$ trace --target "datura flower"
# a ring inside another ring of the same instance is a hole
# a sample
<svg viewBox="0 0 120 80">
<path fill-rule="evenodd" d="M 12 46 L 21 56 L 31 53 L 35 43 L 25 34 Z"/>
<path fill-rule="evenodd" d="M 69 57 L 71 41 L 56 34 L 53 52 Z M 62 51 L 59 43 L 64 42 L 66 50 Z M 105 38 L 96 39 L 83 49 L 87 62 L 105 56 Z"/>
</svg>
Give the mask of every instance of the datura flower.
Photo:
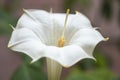
<svg viewBox="0 0 120 80">
<path fill-rule="evenodd" d="M 76 11 L 76 14 L 69 14 L 69 9 L 68 9 L 66 14 L 64 13 L 52 13 L 52 11 L 48 12 L 41 10 L 30 9 L 28 10 L 24 10 L 25 13 L 21 16 L 17 24 L 12 33 L 12 35 L 8 45 L 9 48 L 15 51 L 22 52 L 26 54 L 32 58 L 32 62 L 34 62 L 43 57 L 46 57 L 47 61 L 48 71 L 48 76 L 49 80 L 59 80 L 59 79 L 61 72 L 62 66 L 65 67 L 69 67 L 73 65 L 79 61 L 85 58 L 88 58 L 95 59 L 92 54 L 95 47 L 100 41 L 104 41 L 108 40 L 108 38 L 104 38 L 96 29 L 97 28 L 93 28 L 88 18 L 82 14 L 80 12 Z"/>
</svg>

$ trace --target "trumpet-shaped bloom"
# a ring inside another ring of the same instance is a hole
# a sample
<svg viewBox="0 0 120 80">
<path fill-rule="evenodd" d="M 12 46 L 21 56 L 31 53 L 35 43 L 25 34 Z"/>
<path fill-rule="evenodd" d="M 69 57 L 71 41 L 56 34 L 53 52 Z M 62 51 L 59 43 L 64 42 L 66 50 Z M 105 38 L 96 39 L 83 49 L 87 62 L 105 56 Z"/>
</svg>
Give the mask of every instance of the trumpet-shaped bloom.
<svg viewBox="0 0 120 80">
<path fill-rule="evenodd" d="M 12 50 L 25 53 L 26 54 L 32 58 L 32 62 L 34 62 L 43 57 L 46 57 L 51 59 L 57 62 L 63 66 L 65 67 L 69 67 L 73 65 L 79 61 L 85 58 L 89 58 L 94 59 L 94 58 L 92 54 L 95 47 L 100 41 L 104 40 L 103 36 L 94 28 L 92 26 L 90 22 L 87 17 L 77 11 L 76 14 L 69 14 L 67 17 L 66 24 L 65 22 L 66 14 L 62 13 L 50 13 L 43 10 L 39 10 L 29 9 L 30 10 L 25 10 L 25 12 L 20 18 L 17 24 L 15 29 L 13 30 L 11 38 L 8 45 Z M 65 34 L 62 36 L 60 35 Z M 66 29 L 65 27 L 66 25 Z"/>
</svg>

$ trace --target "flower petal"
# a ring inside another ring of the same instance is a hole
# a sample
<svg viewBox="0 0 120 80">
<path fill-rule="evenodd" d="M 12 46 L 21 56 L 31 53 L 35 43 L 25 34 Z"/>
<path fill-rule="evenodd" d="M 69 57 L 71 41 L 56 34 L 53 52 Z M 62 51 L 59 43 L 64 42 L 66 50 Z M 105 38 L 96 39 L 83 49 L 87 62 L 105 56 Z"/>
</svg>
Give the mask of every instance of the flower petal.
<svg viewBox="0 0 120 80">
<path fill-rule="evenodd" d="M 80 60 L 86 58 L 90 58 L 94 59 L 94 57 L 88 55 L 80 46 L 76 45 L 69 45 L 71 46 L 66 46 L 62 48 L 60 48 L 53 46 L 49 46 L 43 49 L 45 50 L 42 50 L 43 52 L 39 54 L 43 57 L 46 57 L 54 60 L 59 63 L 63 66 L 65 67 L 69 67 L 73 65 L 79 61 Z"/>
<path fill-rule="evenodd" d="M 69 16 L 67 22 L 67 28 L 70 27 L 74 27 L 78 29 L 85 28 L 92 28 L 91 24 L 88 18 L 82 14 L 80 13 L 76 14 L 69 14 Z M 66 14 L 63 14 L 55 13 L 54 12 L 53 17 L 58 25 L 63 27 L 65 22 Z"/>
<path fill-rule="evenodd" d="M 44 45 L 42 44 L 40 39 L 30 30 L 26 28 L 20 28 L 22 29 L 17 29 L 13 31 L 12 36 L 9 42 L 8 47 L 10 47 L 12 50 L 25 53 L 26 54 L 32 58 L 33 59 L 38 59 L 39 57 L 39 56 L 38 52 L 39 54 L 44 47 Z"/>
<path fill-rule="evenodd" d="M 62 13 L 63 14 L 56 13 L 52 13 L 52 14 L 47 12 L 43 10 L 40 10 L 30 9 L 28 10 L 24 10 L 25 12 L 19 20 L 16 28 L 18 29 L 19 28 L 23 28 L 23 27 L 31 29 L 42 41 L 43 42 L 48 45 L 54 44 L 52 45 L 57 45 L 58 40 L 61 36 L 64 25 L 66 14 Z M 77 31 L 82 28 L 91 28 L 91 26 L 90 22 L 87 18 L 87 17 L 80 13 L 76 13 L 78 14 L 69 14 L 69 16 L 67 21 L 67 25 L 66 29 L 67 28 L 65 32 L 65 36 L 70 37 L 66 39 L 69 39 L 65 41 L 69 41 L 69 40 L 73 34 Z M 70 36 L 67 35 L 69 34 Z M 54 38 L 51 38 L 52 37 Z"/>
<path fill-rule="evenodd" d="M 79 30 L 85 28 L 92 28 L 92 26 L 88 18 L 82 14 L 80 13 L 76 13 L 78 14 L 69 14 L 68 17 L 67 21 L 66 25 L 67 23 L 66 28 L 65 34 L 66 40 L 67 43 L 75 33 Z M 55 28 L 56 26 L 55 30 L 57 33 L 58 37 L 56 38 L 59 38 L 61 36 L 65 21 L 66 15 L 67 14 L 61 13 L 63 14 L 55 13 L 53 14 L 53 18 L 55 22 Z"/>
<path fill-rule="evenodd" d="M 70 26 L 72 26 L 78 29 L 87 28 L 92 28 L 91 23 L 87 17 L 81 13 L 77 12 L 71 19 Z"/>
<path fill-rule="evenodd" d="M 78 45 L 83 48 L 86 53 L 91 56 L 92 56 L 93 51 L 95 47 L 100 41 L 104 40 L 103 36 L 96 30 L 93 28 L 94 29 L 90 28 L 92 29 L 82 29 L 75 33 L 75 35 L 74 35 L 69 43 L 69 45 L 74 44 Z"/>
<path fill-rule="evenodd" d="M 20 29 L 14 30 L 12 34 L 11 41 L 10 39 L 9 45 L 12 50 L 22 52 L 30 56 L 33 60 L 32 62 L 33 62 L 43 57 L 47 57 L 56 61 L 61 64 L 61 65 L 65 67 L 69 67 L 73 65 L 79 61 L 80 60 L 86 58 L 90 58 L 94 59 L 94 57 L 89 55 L 89 54 L 84 51 L 84 49 L 82 49 L 79 45 L 73 44 L 74 45 L 66 46 L 61 48 L 53 46 L 45 46 L 45 45 L 41 43 L 41 39 L 40 41 L 39 38 L 30 30 L 26 28 L 22 28 Z"/>
<path fill-rule="evenodd" d="M 20 18 L 17 24 L 16 29 L 23 28 L 27 28 L 32 30 L 42 41 L 43 42 L 47 44 L 51 43 L 51 37 L 53 34 L 53 29 L 51 17 L 48 12 L 41 10 L 35 10 L 29 9 L 31 10 L 24 10 L 25 12 Z"/>
<path fill-rule="evenodd" d="M 67 46 L 63 48 L 62 53 L 62 58 L 63 58 L 61 62 L 62 63 L 64 67 L 69 67 L 73 65 L 79 61 L 86 58 L 96 59 L 92 56 L 89 56 L 80 46 L 76 45 L 69 45 L 71 46 Z"/>
<path fill-rule="evenodd" d="M 49 13 L 43 10 L 27 9 L 29 10 L 24 10 L 25 13 L 22 15 L 18 22 L 17 27 L 18 28 L 24 27 L 29 28 L 33 28 L 38 27 L 40 26 L 34 26 L 37 25 L 42 25 L 42 27 L 45 27 L 50 28 L 48 27 L 52 28 L 50 27 L 52 22 L 51 21 L 51 17 Z M 31 26 L 30 27 L 30 25 L 31 25 Z"/>
</svg>

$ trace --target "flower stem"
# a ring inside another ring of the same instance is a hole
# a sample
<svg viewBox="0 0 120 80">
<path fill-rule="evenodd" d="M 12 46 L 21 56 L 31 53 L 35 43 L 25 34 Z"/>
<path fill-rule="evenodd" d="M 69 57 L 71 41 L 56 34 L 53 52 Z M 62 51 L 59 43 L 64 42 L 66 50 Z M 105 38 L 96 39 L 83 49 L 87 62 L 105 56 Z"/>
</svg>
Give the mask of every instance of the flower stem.
<svg viewBox="0 0 120 80">
<path fill-rule="evenodd" d="M 48 80 L 60 80 L 61 70 L 62 72 L 62 66 L 57 62 L 51 59 L 47 58 L 47 66 L 48 76 Z"/>
</svg>

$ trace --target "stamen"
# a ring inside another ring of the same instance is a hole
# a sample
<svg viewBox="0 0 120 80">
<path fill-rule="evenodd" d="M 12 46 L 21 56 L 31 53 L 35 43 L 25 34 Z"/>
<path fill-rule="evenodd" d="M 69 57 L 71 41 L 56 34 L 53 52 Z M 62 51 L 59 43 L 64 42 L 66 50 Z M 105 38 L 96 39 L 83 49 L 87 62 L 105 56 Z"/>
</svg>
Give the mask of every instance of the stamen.
<svg viewBox="0 0 120 80">
<path fill-rule="evenodd" d="M 108 41 L 109 39 L 109 37 L 106 37 L 106 39 L 105 37 L 103 41 Z"/>
<path fill-rule="evenodd" d="M 9 24 L 10 27 L 14 30 L 16 29 L 12 26 L 14 25 Z"/>
<path fill-rule="evenodd" d="M 63 31 L 61 36 L 58 41 L 58 47 L 63 47 L 65 43 L 66 39 L 65 41 L 65 35 L 64 37 L 65 34 L 66 26 L 68 18 L 68 17 L 70 10 L 71 9 L 67 9 L 65 21 Z"/>
</svg>

